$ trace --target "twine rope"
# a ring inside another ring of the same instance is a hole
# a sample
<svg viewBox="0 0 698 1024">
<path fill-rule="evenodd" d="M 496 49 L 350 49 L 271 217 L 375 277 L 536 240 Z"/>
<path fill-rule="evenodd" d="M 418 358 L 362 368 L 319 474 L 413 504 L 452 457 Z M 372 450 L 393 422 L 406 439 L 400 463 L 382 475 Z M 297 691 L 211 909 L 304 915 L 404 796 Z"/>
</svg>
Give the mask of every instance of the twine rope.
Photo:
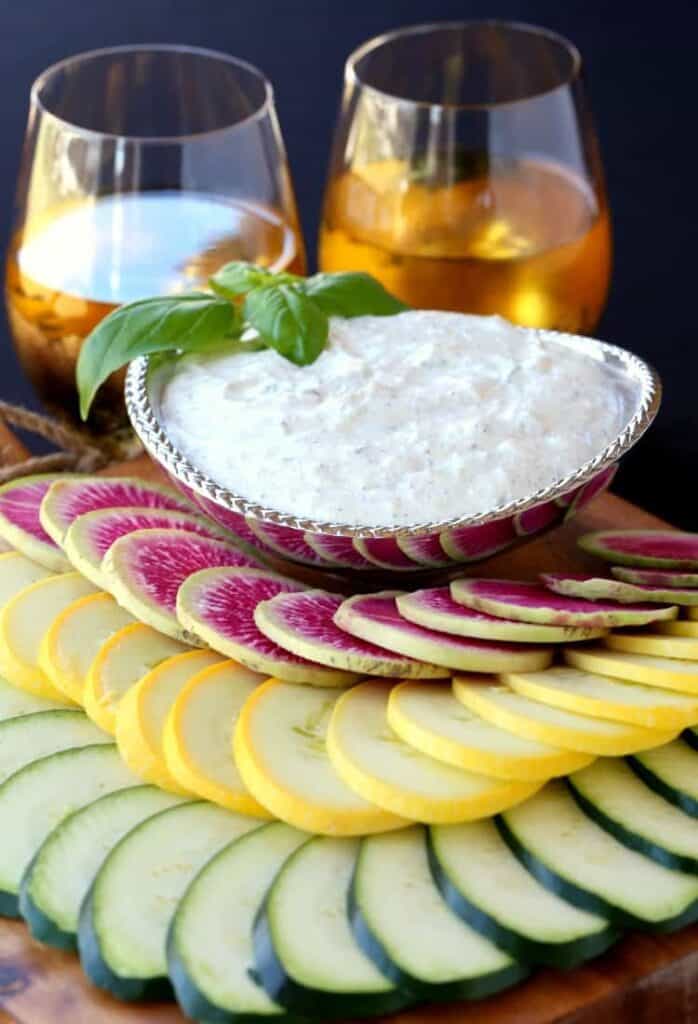
<svg viewBox="0 0 698 1024">
<path fill-rule="evenodd" d="M 104 466 L 110 461 L 107 453 L 95 445 L 93 439 L 86 434 L 53 418 L 0 400 L 0 419 L 7 427 L 15 427 L 46 440 L 60 450 L 46 455 L 30 455 L 25 459 L 16 462 L 16 454 L 8 444 L 0 444 L 0 484 L 8 482 L 21 476 L 45 472 L 64 471 L 91 473 Z"/>
</svg>

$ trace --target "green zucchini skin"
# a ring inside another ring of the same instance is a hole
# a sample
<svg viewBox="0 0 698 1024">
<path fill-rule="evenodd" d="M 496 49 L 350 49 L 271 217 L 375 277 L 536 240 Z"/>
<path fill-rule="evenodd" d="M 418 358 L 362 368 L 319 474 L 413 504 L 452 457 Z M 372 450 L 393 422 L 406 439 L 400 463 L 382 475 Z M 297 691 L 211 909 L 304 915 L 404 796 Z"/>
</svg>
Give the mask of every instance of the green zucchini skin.
<svg viewBox="0 0 698 1024">
<path fill-rule="evenodd" d="M 353 879 L 348 895 L 348 915 L 353 934 L 360 948 L 382 973 L 397 986 L 412 996 L 416 1002 L 445 1002 L 453 1000 L 477 1000 L 500 992 L 526 978 L 531 973 L 527 965 L 517 963 L 485 976 L 438 984 L 425 982 L 404 971 L 390 956 L 384 946 L 371 930 L 357 903 Z"/>
<path fill-rule="evenodd" d="M 465 898 L 453 883 L 443 868 L 436 854 L 430 832 L 428 832 L 427 845 L 428 858 L 435 884 L 448 905 L 461 919 L 499 948 L 520 962 L 532 966 L 548 966 L 564 970 L 571 969 L 603 953 L 615 944 L 623 934 L 620 929 L 611 925 L 597 933 L 564 943 L 547 943 L 529 938 L 508 928 Z"/>
<path fill-rule="evenodd" d="M 265 1017 L 255 1014 L 239 1014 L 225 1010 L 210 1001 L 192 980 L 180 955 L 173 937 L 172 925 L 168 933 L 167 948 L 167 957 L 170 980 L 178 1003 L 187 1017 L 195 1021 L 204 1021 L 208 1024 L 259 1024 L 263 1019 L 282 1024 L 292 1024 L 292 1018 L 284 1014 Z M 299 1024 L 301 1018 L 296 1018 Z"/>
<path fill-rule="evenodd" d="M 572 779 L 568 778 L 564 781 L 578 805 L 587 816 L 626 847 L 645 856 L 666 868 L 691 874 L 698 875 L 698 858 L 676 853 L 646 838 L 636 834 L 608 816 L 575 787 Z"/>
<path fill-rule="evenodd" d="M 605 917 L 620 929 L 633 928 L 637 930 L 664 933 L 674 931 L 693 923 L 698 919 L 698 900 L 696 900 L 682 913 L 664 921 L 651 923 L 612 905 L 602 898 L 579 887 L 553 872 L 546 864 L 540 861 L 525 848 L 510 829 L 502 816 L 497 816 L 495 822 L 503 838 L 520 861 L 542 885 L 577 907 Z"/>
<path fill-rule="evenodd" d="M 92 886 L 84 900 L 80 914 L 77 942 L 82 967 L 89 980 L 97 987 L 110 993 L 122 1001 L 146 1001 L 171 1000 L 173 996 L 172 986 L 168 977 L 148 978 L 132 978 L 119 975 L 113 971 L 102 957 L 99 938 L 93 926 L 92 905 L 94 886 Z"/>
<path fill-rule="evenodd" d="M 274 1001 L 296 1014 L 325 1019 L 339 1020 L 349 1017 L 369 1017 L 386 1015 L 413 1005 L 413 998 L 405 991 L 400 989 L 380 994 L 376 993 L 361 995 L 331 993 L 301 985 L 288 975 L 275 951 L 266 911 L 266 900 L 256 918 L 253 933 L 256 978 Z"/>
<path fill-rule="evenodd" d="M 636 775 L 653 791 L 691 817 L 698 818 L 698 800 L 668 784 L 660 778 L 638 759 L 630 755 L 626 761 Z"/>
<path fill-rule="evenodd" d="M 19 909 L 19 902 L 17 894 L 6 890 L 0 890 L 0 917 L 12 919 L 20 919 L 21 915 Z"/>
<path fill-rule="evenodd" d="M 698 730 L 694 729 L 687 729 L 682 733 L 680 738 L 695 750 L 698 750 Z"/>
<path fill-rule="evenodd" d="M 33 900 L 28 883 L 38 852 L 27 867 L 20 885 L 18 900 L 19 910 L 29 929 L 32 937 L 44 944 L 66 951 L 76 952 L 78 947 L 76 934 L 62 929 L 50 918 L 43 911 Z"/>
</svg>

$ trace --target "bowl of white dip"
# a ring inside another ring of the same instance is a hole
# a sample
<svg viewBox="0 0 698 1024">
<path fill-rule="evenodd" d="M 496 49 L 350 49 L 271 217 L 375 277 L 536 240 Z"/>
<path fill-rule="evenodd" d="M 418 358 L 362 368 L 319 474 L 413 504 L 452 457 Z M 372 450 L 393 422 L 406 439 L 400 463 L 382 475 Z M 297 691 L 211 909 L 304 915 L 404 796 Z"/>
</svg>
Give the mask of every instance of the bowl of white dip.
<svg viewBox="0 0 698 1024">
<path fill-rule="evenodd" d="M 500 318 L 431 311 L 410 311 L 387 317 L 332 318 L 327 347 L 313 364 L 299 368 L 271 350 L 186 356 L 166 362 L 137 358 L 128 370 L 126 400 L 133 427 L 149 453 L 208 516 L 270 555 L 319 569 L 357 574 L 445 570 L 476 561 L 541 533 L 573 515 L 611 482 L 618 461 L 648 429 L 658 410 L 662 389 L 656 372 L 633 353 L 595 339 L 515 326 Z"/>
</svg>

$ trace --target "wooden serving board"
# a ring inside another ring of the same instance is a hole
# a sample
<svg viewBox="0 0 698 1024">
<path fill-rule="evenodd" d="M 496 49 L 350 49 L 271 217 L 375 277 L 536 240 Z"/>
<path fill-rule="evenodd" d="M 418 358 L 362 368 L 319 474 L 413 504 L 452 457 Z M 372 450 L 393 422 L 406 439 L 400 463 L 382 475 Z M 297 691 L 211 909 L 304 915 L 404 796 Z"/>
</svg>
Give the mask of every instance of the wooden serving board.
<svg viewBox="0 0 698 1024">
<path fill-rule="evenodd" d="M 417 1009 L 391 1018 L 392 1024 L 660 1024 L 698 1024 L 698 925 L 669 936 L 631 935 L 606 955 L 568 973 L 542 969 L 528 981 L 503 994 L 477 1003 L 464 1003 Z M 87 982 L 76 957 L 34 943 L 22 922 L 0 921 L 0 1024 L 185 1024 L 184 1015 L 172 1004 L 123 1004 L 101 993 Z M 658 519 L 612 495 L 602 495 L 572 523 L 487 563 L 487 574 L 531 579 L 538 571 L 580 571 L 595 565 L 578 550 L 574 542 L 580 533 L 596 529 L 657 527 L 663 525 Z M 157 479 L 158 470 L 144 458 L 128 465 L 110 469 L 109 473 L 128 472 Z M 0 446 L 9 462 L 22 457 L 22 450 L 0 426 Z"/>
</svg>

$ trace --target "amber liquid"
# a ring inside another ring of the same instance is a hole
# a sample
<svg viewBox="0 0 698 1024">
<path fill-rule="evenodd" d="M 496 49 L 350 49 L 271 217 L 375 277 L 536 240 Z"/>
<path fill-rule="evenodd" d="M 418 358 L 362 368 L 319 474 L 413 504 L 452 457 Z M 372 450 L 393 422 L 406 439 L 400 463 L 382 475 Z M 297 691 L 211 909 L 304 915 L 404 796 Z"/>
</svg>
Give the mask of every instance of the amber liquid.
<svg viewBox="0 0 698 1024">
<path fill-rule="evenodd" d="M 386 160 L 345 172 L 328 185 L 318 259 L 324 271 L 363 270 L 377 277 L 391 292 L 413 307 L 501 315 L 518 324 L 584 333 L 592 332 L 605 305 L 612 255 L 608 209 L 583 181 L 558 165 L 527 159 L 492 165 L 484 155 L 470 154 L 465 171 L 451 183 L 433 183 L 402 161 Z"/>
<path fill-rule="evenodd" d="M 306 265 L 299 232 L 273 210 L 192 193 L 155 192 L 107 197 L 66 206 L 38 222 L 32 222 L 14 237 L 8 256 L 6 282 L 6 303 L 10 326 L 20 361 L 40 398 L 52 413 L 79 423 L 74 369 L 83 340 L 100 321 L 121 303 L 160 294 L 174 294 L 204 287 L 210 274 L 230 260 L 249 260 L 269 267 L 303 273 Z M 123 373 L 114 375 L 99 394 L 87 427 L 104 440 L 111 440 L 117 450 L 127 451 L 131 438 L 123 406 Z"/>
</svg>

